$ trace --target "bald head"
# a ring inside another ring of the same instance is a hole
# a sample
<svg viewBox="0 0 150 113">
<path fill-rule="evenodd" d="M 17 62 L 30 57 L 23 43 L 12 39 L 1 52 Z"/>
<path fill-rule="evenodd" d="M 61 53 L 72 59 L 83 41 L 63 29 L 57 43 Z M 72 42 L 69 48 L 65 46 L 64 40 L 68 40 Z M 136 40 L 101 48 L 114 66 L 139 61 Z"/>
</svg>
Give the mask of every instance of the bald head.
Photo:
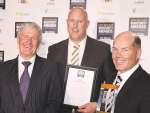
<svg viewBox="0 0 150 113">
<path fill-rule="evenodd" d="M 87 20 L 87 14 L 85 10 L 81 8 L 77 7 L 73 9 L 69 12 L 67 22 L 67 26 L 70 40 L 76 44 L 79 44 L 86 36 L 86 30 L 88 27 L 90 22 L 91 21 Z"/>
<path fill-rule="evenodd" d="M 84 16 L 86 20 L 88 20 L 88 16 L 87 12 L 83 9 L 79 7 L 77 7 L 71 10 L 70 11 L 68 15 L 68 19 L 69 17 L 71 14 L 71 13 L 78 12 L 82 13 Z"/>
<path fill-rule="evenodd" d="M 123 32 L 116 36 L 115 40 L 119 39 L 118 38 L 122 40 L 122 39 L 126 39 L 130 41 L 131 41 L 132 45 L 133 46 L 137 49 L 141 48 L 141 40 L 139 36 L 134 33 L 129 31 L 124 31 L 126 32 Z M 115 41 L 114 40 L 114 42 L 115 42 Z"/>
</svg>

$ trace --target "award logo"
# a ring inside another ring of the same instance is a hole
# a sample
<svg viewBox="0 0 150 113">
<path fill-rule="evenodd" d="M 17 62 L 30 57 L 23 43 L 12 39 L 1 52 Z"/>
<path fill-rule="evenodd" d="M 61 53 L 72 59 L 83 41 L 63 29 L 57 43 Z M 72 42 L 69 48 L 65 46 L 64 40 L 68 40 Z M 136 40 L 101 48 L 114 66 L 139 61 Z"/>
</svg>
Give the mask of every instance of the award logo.
<svg viewBox="0 0 150 113">
<path fill-rule="evenodd" d="M 28 3 L 28 1 L 26 0 L 18 0 L 18 3 Z"/>
<path fill-rule="evenodd" d="M 4 62 L 4 51 L 0 51 L 0 63 Z"/>
<path fill-rule="evenodd" d="M 114 35 L 115 23 L 113 22 L 99 22 L 101 23 L 97 23 L 97 39 L 99 40 L 104 39 L 108 39 L 113 40 L 114 39 Z"/>
<path fill-rule="evenodd" d="M 79 70 L 78 71 L 77 77 L 82 77 L 83 79 L 85 75 L 85 71 Z"/>
<path fill-rule="evenodd" d="M 148 36 L 148 32 L 149 18 L 129 18 L 129 31 L 136 33 L 138 35 L 144 36 Z"/>
<path fill-rule="evenodd" d="M 26 23 L 24 22 L 15 22 L 15 38 L 17 38 L 17 34 L 18 30 L 22 23 Z"/>
<path fill-rule="evenodd" d="M 5 0 L 0 0 L 0 10 L 5 10 L 5 2 L 6 4 Z"/>
<path fill-rule="evenodd" d="M 70 0 L 70 10 L 76 7 L 79 7 L 83 9 L 86 9 L 86 0 Z"/>
<path fill-rule="evenodd" d="M 58 34 L 58 17 L 43 17 L 42 20 L 42 32 L 48 34 Z"/>
</svg>

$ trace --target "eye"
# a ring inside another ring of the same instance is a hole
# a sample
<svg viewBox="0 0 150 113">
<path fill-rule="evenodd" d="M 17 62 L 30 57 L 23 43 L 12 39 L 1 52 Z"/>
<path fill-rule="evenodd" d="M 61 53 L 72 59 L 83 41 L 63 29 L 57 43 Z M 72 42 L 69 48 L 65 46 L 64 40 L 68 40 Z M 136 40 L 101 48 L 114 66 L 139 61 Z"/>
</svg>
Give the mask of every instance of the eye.
<svg viewBox="0 0 150 113">
<path fill-rule="evenodd" d="M 112 52 L 116 52 L 117 50 L 118 49 L 114 48 L 113 47 Z"/>
<path fill-rule="evenodd" d="M 30 38 L 34 41 L 36 41 L 38 39 L 35 37 Z"/>
<path fill-rule="evenodd" d="M 83 21 L 80 20 L 77 22 L 81 23 Z"/>
<path fill-rule="evenodd" d="M 128 49 L 123 49 L 124 52 L 128 51 Z"/>
<path fill-rule="evenodd" d="M 71 19 L 70 22 L 71 22 L 75 21 Z"/>
</svg>

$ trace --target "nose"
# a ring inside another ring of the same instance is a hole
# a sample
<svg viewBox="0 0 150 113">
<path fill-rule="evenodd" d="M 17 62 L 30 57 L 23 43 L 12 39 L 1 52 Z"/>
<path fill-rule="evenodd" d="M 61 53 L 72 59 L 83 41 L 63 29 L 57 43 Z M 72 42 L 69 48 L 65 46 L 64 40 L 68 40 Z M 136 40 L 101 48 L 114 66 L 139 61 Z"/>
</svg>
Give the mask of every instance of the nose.
<svg viewBox="0 0 150 113">
<path fill-rule="evenodd" d="M 28 37 L 27 43 L 31 43 L 31 40 L 33 39 L 29 38 Z"/>
<path fill-rule="evenodd" d="M 78 22 L 76 21 L 74 21 L 73 26 L 73 27 L 77 27 L 78 25 L 77 26 Z"/>
<path fill-rule="evenodd" d="M 117 57 L 121 57 L 121 51 L 118 51 L 117 53 Z"/>
</svg>

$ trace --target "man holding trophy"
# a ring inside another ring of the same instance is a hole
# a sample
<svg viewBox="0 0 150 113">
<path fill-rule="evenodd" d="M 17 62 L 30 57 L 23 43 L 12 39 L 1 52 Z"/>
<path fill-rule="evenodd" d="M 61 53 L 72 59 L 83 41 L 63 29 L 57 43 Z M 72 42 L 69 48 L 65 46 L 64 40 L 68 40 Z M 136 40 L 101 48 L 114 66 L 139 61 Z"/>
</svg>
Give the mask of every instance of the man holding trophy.
<svg viewBox="0 0 150 113">
<path fill-rule="evenodd" d="M 147 72 L 143 70 L 139 63 L 139 59 L 141 55 L 142 52 L 141 47 L 141 41 L 139 37 L 135 34 L 129 31 L 127 31 L 118 35 L 115 39 L 113 44 L 112 57 L 115 67 L 118 71 L 110 74 L 110 77 L 106 78 L 106 84 L 114 84 L 118 85 L 118 90 L 115 103 L 111 107 L 111 110 L 107 111 L 108 109 L 106 108 L 111 106 L 109 106 L 105 105 L 105 110 L 107 110 L 103 112 L 107 113 L 111 112 L 112 113 L 146 113 L 150 112 L 150 76 Z M 109 99 L 106 100 L 109 101 Z M 101 106 L 102 108 L 102 103 Z"/>
</svg>

